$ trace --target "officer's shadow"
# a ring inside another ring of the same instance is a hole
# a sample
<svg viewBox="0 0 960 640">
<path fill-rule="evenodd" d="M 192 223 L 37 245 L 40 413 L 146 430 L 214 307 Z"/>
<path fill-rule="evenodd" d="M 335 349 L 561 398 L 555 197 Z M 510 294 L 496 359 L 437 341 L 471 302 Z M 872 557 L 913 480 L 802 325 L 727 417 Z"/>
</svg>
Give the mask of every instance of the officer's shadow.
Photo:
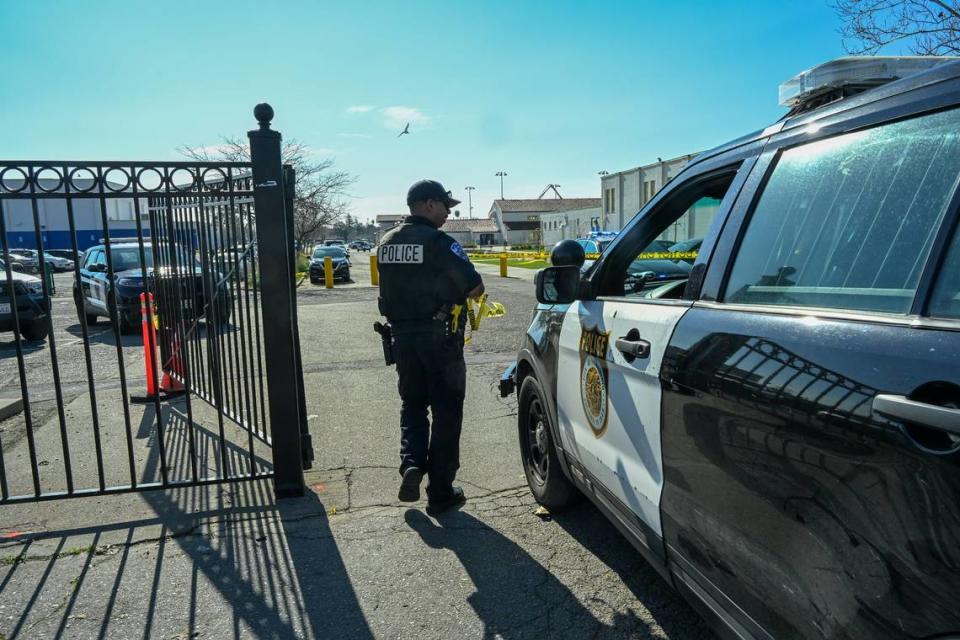
<svg viewBox="0 0 960 640">
<path fill-rule="evenodd" d="M 410 509 L 404 517 L 409 526 L 418 533 L 428 546 L 435 549 L 448 549 L 454 552 L 473 582 L 475 590 L 467 599 L 485 626 L 483 638 L 589 637 L 606 625 L 597 620 L 553 574 L 512 541 L 463 511 L 441 515 L 438 526 L 420 511 Z"/>
</svg>

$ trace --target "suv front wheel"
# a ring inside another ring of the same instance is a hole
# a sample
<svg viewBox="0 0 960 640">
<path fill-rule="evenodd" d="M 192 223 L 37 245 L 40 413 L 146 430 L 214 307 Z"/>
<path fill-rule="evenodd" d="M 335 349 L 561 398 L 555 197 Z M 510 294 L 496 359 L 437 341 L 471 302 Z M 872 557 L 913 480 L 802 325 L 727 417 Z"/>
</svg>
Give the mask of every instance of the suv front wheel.
<svg viewBox="0 0 960 640">
<path fill-rule="evenodd" d="M 520 449 L 524 471 L 529 487 L 537 502 L 551 509 L 560 509 L 568 505 L 577 492 L 560 467 L 551 432 L 545 397 L 541 386 L 534 376 L 530 375 L 523 379 L 519 395 L 518 425 Z"/>
</svg>

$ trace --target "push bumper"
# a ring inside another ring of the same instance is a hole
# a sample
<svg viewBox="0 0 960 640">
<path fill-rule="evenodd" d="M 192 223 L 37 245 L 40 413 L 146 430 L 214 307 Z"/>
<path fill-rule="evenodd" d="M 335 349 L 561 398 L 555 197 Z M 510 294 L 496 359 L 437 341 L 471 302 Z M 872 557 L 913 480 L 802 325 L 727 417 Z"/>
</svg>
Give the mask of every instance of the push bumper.
<svg viewBox="0 0 960 640">
<path fill-rule="evenodd" d="M 515 362 L 509 365 L 502 374 L 499 381 L 499 385 L 500 397 L 503 398 L 513 394 L 516 388 L 516 377 L 517 363 Z"/>
</svg>

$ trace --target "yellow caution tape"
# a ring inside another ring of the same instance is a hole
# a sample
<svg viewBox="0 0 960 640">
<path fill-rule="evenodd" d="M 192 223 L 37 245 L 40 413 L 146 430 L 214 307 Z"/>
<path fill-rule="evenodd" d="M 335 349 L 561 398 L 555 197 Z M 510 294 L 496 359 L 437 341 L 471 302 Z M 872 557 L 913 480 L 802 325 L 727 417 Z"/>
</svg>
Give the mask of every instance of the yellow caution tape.
<svg viewBox="0 0 960 640">
<path fill-rule="evenodd" d="M 471 336 L 464 332 L 464 344 L 471 343 L 472 333 L 478 330 L 482 319 L 486 317 L 501 317 L 506 315 L 506 309 L 502 303 L 489 301 L 487 294 L 482 294 L 477 300 L 467 300 L 466 306 L 467 318 L 465 329 L 469 327 Z M 452 312 L 452 318 L 451 325 L 453 332 L 457 332 L 459 328 L 459 321 L 464 309 L 463 305 L 454 305 Z"/>
<path fill-rule="evenodd" d="M 510 259 L 550 261 L 550 253 L 526 252 L 510 252 L 508 253 L 470 253 L 470 258 L 478 260 L 496 260 L 503 257 Z M 661 252 L 649 252 L 641 253 L 635 257 L 636 260 L 650 259 L 683 260 L 696 259 L 698 255 L 698 251 L 675 252 L 663 251 Z M 586 259 L 596 260 L 602 255 L 599 253 L 585 253 Z"/>
<path fill-rule="evenodd" d="M 463 309 L 463 305 L 454 305 L 451 311 L 452 317 L 451 323 L 451 327 L 452 333 L 457 333 L 459 326 L 459 318 L 461 313 Z"/>
</svg>

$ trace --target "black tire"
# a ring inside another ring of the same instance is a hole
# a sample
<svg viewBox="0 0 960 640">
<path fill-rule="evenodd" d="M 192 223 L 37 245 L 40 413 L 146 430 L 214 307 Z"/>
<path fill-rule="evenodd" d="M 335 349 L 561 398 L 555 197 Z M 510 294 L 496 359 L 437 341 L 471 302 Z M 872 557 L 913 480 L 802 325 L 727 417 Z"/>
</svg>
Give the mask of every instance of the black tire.
<svg viewBox="0 0 960 640">
<path fill-rule="evenodd" d="M 96 314 L 87 313 L 84 304 L 80 298 L 76 289 L 74 289 L 74 298 L 77 308 L 78 322 L 82 324 L 85 320 L 87 326 L 92 326 L 96 324 L 98 320 L 98 315 Z"/>
<path fill-rule="evenodd" d="M 311 284 L 316 285 L 322 284 L 321 283 L 322 281 L 318 279 L 311 277 L 310 280 Z"/>
<path fill-rule="evenodd" d="M 519 394 L 518 431 L 522 462 L 528 485 L 537 502 L 553 510 L 559 510 L 571 503 L 577 494 L 577 490 L 564 474 L 558 459 L 549 423 L 550 419 L 544 393 L 537 379 L 530 374 L 523 381 Z"/>
<path fill-rule="evenodd" d="M 25 323 L 20 326 L 20 335 L 27 341 L 42 341 L 48 336 L 49 330 L 49 318 L 41 318 L 43 319 L 34 320 L 28 323 Z"/>
<path fill-rule="evenodd" d="M 113 318 L 112 314 L 116 313 L 117 319 L 119 324 L 118 328 L 120 335 L 126 335 L 135 333 L 139 327 L 139 322 L 132 322 L 130 318 L 121 310 L 117 308 L 115 298 L 113 292 L 110 292 L 107 297 L 107 309 L 110 316 L 108 316 L 112 324 Z"/>
<path fill-rule="evenodd" d="M 138 325 L 130 320 L 127 315 L 121 312 L 118 312 L 119 326 L 119 332 L 123 335 L 130 335 L 136 333 Z"/>
</svg>

